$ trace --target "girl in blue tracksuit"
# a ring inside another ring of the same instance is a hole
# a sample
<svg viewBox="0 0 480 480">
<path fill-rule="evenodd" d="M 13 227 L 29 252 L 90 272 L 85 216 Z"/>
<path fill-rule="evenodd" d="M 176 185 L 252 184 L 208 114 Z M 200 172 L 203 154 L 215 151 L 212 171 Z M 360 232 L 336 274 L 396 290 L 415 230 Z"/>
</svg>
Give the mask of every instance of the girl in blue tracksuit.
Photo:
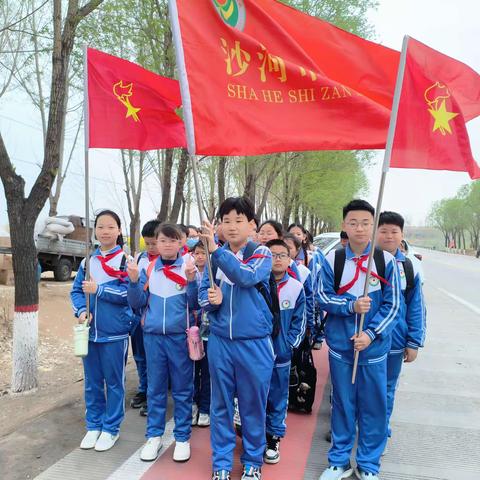
<svg viewBox="0 0 480 480">
<path fill-rule="evenodd" d="M 87 433 L 81 444 L 81 448 L 86 449 L 94 448 L 98 451 L 105 451 L 112 447 L 118 439 L 120 426 L 124 416 L 125 390 L 125 365 L 128 346 L 128 337 L 133 325 L 133 314 L 127 302 L 127 289 L 128 281 L 125 270 L 126 260 L 122 247 L 121 225 L 119 217 L 113 212 L 106 210 L 98 214 L 95 220 L 95 234 L 101 245 L 88 259 L 90 268 L 91 280 L 85 280 L 85 259 L 82 263 L 75 279 L 71 293 L 71 299 L 74 312 L 80 323 L 84 323 L 87 319 L 86 302 L 86 295 L 90 295 L 90 322 L 88 355 L 84 358 L 86 418 Z"/>
<path fill-rule="evenodd" d="M 162 446 L 162 437 L 165 431 L 168 385 L 169 378 L 174 402 L 174 414 L 175 426 L 173 431 L 176 442 L 173 458 L 176 461 L 187 461 L 190 457 L 190 446 L 189 441 L 191 432 L 193 384 L 193 363 L 189 358 L 186 340 L 186 330 L 190 327 L 189 309 L 197 307 L 197 291 L 195 285 L 195 268 L 193 263 L 187 264 L 179 253 L 181 233 L 175 225 L 162 224 L 157 228 L 158 248 L 160 255 L 147 269 L 140 272 L 137 264 L 133 262 L 128 264 L 128 272 L 130 279 L 128 290 L 128 301 L 135 310 L 144 309 L 145 313 L 142 319 L 147 366 L 148 389 L 146 442 L 140 454 L 140 458 L 145 461 L 152 461 L 156 459 Z"/>
<path fill-rule="evenodd" d="M 276 280 L 280 307 L 280 327 L 278 335 L 273 338 L 274 351 L 276 356 L 268 396 L 266 426 L 267 444 L 264 455 L 264 462 L 271 464 L 279 463 L 280 458 L 279 446 L 280 440 L 285 436 L 286 428 L 285 420 L 287 415 L 290 371 L 292 350 L 300 345 L 305 335 L 306 327 L 305 304 L 305 294 L 301 282 L 291 277 L 288 273 L 290 258 L 289 248 L 283 240 L 276 239 L 265 244 L 272 252 L 272 272 Z"/>
<path fill-rule="evenodd" d="M 210 224 L 204 223 L 204 237 L 208 242 L 215 273 L 215 286 L 209 287 L 208 271 L 204 276 L 199 291 L 199 303 L 208 313 L 210 320 L 210 332 L 208 350 L 212 390 L 210 427 L 213 462 L 213 479 L 230 479 L 230 473 L 233 467 L 233 453 L 236 442 L 236 435 L 232 425 L 234 410 L 234 396 L 237 395 L 242 427 L 242 440 L 244 452 L 241 456 L 243 467 L 242 480 L 252 479 L 260 480 L 266 436 L 265 430 L 267 398 L 274 360 L 274 353 L 271 339 L 272 327 L 272 313 L 256 286 L 261 283 L 267 289 L 272 264 L 270 249 L 255 244 L 251 254 L 243 256 L 249 244 L 248 240 L 254 225 L 254 205 L 245 197 L 233 197 L 225 200 L 219 208 L 219 217 L 222 222 L 222 231 L 227 243 L 219 249 L 215 243 L 213 229 Z"/>
<path fill-rule="evenodd" d="M 344 251 L 336 250 L 328 254 L 321 270 L 318 293 L 321 308 L 328 313 L 325 332 L 329 351 L 330 372 L 333 390 L 331 427 L 332 435 L 332 445 L 328 455 L 329 467 L 322 473 L 321 480 L 337 480 L 348 477 L 353 471 L 350 465 L 350 456 L 353 448 L 358 426 L 358 445 L 356 455 L 358 477 L 362 480 L 377 480 L 380 467 L 380 458 L 386 443 L 387 420 L 386 381 L 387 356 L 390 350 L 392 333 L 401 303 L 398 269 L 394 258 L 390 253 L 379 250 L 372 266 L 372 272 L 368 281 L 368 296 L 363 296 L 366 274 L 374 217 L 374 209 L 367 201 L 353 199 L 344 209 L 343 229 L 348 233 L 349 243 Z M 342 267 L 340 285 L 335 285 L 335 255 L 345 253 L 345 261 Z M 359 352 L 359 361 L 355 384 L 351 385 L 355 350 Z M 361 314 L 366 314 L 362 332 L 358 331 Z M 386 266 L 383 278 L 378 272 L 382 263 Z"/>
<path fill-rule="evenodd" d="M 413 362 L 417 358 L 418 349 L 424 346 L 426 329 L 426 311 L 423 296 L 421 278 L 415 265 L 404 254 L 399 247 L 403 238 L 404 218 L 396 212 L 382 212 L 379 219 L 379 226 L 376 240 L 379 247 L 394 255 L 398 266 L 400 278 L 400 286 L 402 293 L 402 300 L 396 324 L 392 336 L 392 343 L 387 362 L 387 398 L 388 436 L 391 436 L 390 418 L 393 411 L 395 393 L 403 363 Z M 407 274 L 410 267 L 412 274 L 412 279 L 407 279 Z M 413 284 L 406 283 L 413 280 Z M 409 262 L 409 267 L 405 264 Z"/>
</svg>

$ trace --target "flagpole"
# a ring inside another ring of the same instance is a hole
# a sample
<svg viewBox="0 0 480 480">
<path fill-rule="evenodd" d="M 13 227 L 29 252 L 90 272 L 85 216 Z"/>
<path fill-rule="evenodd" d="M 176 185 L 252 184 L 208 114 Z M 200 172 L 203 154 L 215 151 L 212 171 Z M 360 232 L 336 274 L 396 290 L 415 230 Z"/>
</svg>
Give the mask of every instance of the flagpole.
<svg viewBox="0 0 480 480">
<path fill-rule="evenodd" d="M 85 214 L 86 232 L 85 263 L 85 280 L 90 281 L 90 265 L 89 261 L 90 255 L 90 244 L 91 240 L 89 206 L 89 116 L 88 93 L 88 48 L 85 43 L 83 47 L 84 59 L 84 147 L 85 175 L 84 179 L 85 185 Z M 90 295 L 86 294 L 86 306 L 87 320 L 90 318 Z"/>
<path fill-rule="evenodd" d="M 383 198 L 386 179 L 390 166 L 391 155 L 395 133 L 399 104 L 403 84 L 409 36 L 404 36 L 397 75 L 396 83 L 388 132 L 381 177 L 379 191 L 376 208 L 367 266 L 363 295 L 364 297 L 368 295 L 369 287 L 369 280 L 372 268 L 375 246 L 375 242 L 382 205 Z M 352 375 L 352 384 L 356 382 L 356 377 L 360 351 L 355 351 Z M 357 334 L 360 334 L 363 330 L 365 315 L 363 312 L 360 319 Z"/>
<path fill-rule="evenodd" d="M 195 154 L 196 149 L 195 140 L 195 136 L 192 107 L 187 73 L 185 63 L 184 53 L 178 16 L 178 12 L 176 0 L 168 0 L 170 21 L 175 49 L 178 72 L 182 99 L 183 113 L 187 142 L 187 146 L 192 168 L 200 221 L 206 220 L 202 207 L 200 178 L 198 171 L 198 159 Z M 213 273 L 207 240 L 203 240 L 206 252 L 208 275 L 209 273 L 210 286 L 214 285 Z"/>
</svg>

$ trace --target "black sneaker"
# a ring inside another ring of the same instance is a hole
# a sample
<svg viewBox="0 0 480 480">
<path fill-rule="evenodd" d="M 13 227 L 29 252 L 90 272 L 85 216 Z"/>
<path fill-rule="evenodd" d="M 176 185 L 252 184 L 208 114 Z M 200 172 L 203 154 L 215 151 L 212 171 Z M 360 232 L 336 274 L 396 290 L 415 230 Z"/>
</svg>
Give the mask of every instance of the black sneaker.
<svg viewBox="0 0 480 480">
<path fill-rule="evenodd" d="M 280 441 L 280 437 L 274 436 L 267 434 L 267 439 L 266 448 L 264 454 L 264 462 L 268 464 L 274 464 L 278 463 L 280 459 L 279 447 Z"/>
<path fill-rule="evenodd" d="M 225 470 L 222 470 L 218 471 L 214 471 L 212 475 L 212 480 L 231 480 L 231 476 L 229 471 Z"/>
<path fill-rule="evenodd" d="M 146 401 L 141 407 L 139 412 L 140 416 L 146 417 L 148 414 L 148 410 Z"/>
<path fill-rule="evenodd" d="M 141 408 L 146 402 L 146 394 L 143 392 L 137 392 L 137 393 L 132 399 L 130 402 L 130 406 L 135 409 Z"/>
<path fill-rule="evenodd" d="M 261 480 L 262 477 L 260 468 L 249 465 L 245 465 L 243 468 L 243 473 L 241 479 L 242 480 Z"/>
</svg>

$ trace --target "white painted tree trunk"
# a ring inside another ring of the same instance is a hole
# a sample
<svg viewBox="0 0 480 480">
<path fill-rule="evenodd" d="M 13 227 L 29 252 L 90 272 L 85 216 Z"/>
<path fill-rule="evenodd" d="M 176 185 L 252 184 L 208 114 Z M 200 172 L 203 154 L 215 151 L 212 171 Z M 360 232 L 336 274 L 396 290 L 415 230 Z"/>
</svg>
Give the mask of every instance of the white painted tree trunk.
<svg viewBox="0 0 480 480">
<path fill-rule="evenodd" d="M 38 332 L 38 310 L 33 311 L 15 311 L 14 315 L 13 330 L 12 373 L 11 392 L 21 392 L 30 390 L 36 388 L 38 384 L 37 370 Z"/>
</svg>

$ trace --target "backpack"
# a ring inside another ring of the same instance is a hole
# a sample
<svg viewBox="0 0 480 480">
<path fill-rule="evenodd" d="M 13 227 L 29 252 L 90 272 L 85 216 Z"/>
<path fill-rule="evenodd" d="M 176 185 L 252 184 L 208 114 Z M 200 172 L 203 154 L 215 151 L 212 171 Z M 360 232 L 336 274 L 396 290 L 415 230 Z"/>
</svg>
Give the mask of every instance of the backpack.
<svg viewBox="0 0 480 480">
<path fill-rule="evenodd" d="M 405 298 L 408 298 L 407 297 L 410 292 L 414 287 L 415 281 L 415 275 L 412 261 L 409 258 L 405 257 L 405 261 L 402 261 L 406 279 L 406 288 L 404 294 Z"/>
<path fill-rule="evenodd" d="M 315 367 L 312 352 L 312 346 L 308 338 L 304 338 L 299 347 L 293 351 L 290 373 L 289 387 L 288 408 L 291 411 L 311 413 L 315 397 L 317 377 L 317 371 Z"/>
<path fill-rule="evenodd" d="M 272 336 L 273 338 L 277 337 L 280 331 L 280 306 L 279 302 L 277 284 L 273 273 L 270 273 L 267 286 L 262 282 L 257 283 L 255 287 L 264 300 L 273 316 L 272 323 Z M 249 259 L 254 253 L 259 244 L 249 241 L 245 248 L 243 256 L 245 260 Z M 218 268 L 212 258 L 212 270 L 214 279 L 215 279 Z"/>
</svg>

